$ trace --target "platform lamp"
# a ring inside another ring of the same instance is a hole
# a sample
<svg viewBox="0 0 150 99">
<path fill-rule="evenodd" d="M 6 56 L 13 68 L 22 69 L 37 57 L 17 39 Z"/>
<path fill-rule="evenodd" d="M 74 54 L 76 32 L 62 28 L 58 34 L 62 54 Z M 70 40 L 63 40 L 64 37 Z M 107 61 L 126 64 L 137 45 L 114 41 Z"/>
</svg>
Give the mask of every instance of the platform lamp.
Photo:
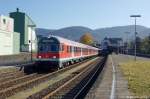
<svg viewBox="0 0 150 99">
<path fill-rule="evenodd" d="M 32 33 L 33 35 L 32 31 L 31 29 L 31 32 L 31 40 L 29 40 L 29 43 L 31 43 L 31 62 L 33 61 L 32 52 L 33 54 L 32 47 L 32 42 L 33 44 L 32 39 Z M 37 26 L 35 25 L 28 25 L 28 27 L 30 27 L 32 29 L 33 28 Z"/>
<path fill-rule="evenodd" d="M 135 38 L 134 51 L 134 59 L 136 62 L 136 37 L 137 33 L 136 28 L 136 19 L 139 17 L 141 17 L 141 15 L 130 15 L 131 18 L 132 16 L 135 20 Z"/>
</svg>

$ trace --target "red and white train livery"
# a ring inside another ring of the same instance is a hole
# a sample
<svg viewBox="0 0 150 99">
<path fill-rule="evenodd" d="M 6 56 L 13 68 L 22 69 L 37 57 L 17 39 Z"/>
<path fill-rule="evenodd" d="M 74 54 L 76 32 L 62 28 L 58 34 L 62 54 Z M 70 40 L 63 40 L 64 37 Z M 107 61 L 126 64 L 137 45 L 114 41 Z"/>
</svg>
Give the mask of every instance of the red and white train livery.
<svg viewBox="0 0 150 99">
<path fill-rule="evenodd" d="M 98 50 L 100 49 L 91 46 L 80 43 L 66 39 L 61 37 L 55 36 L 50 36 L 50 37 L 42 39 L 39 41 L 38 52 L 36 60 L 38 64 L 45 64 L 49 64 L 49 66 L 53 66 L 54 69 L 54 67 L 57 68 L 61 68 L 66 65 L 70 64 L 74 64 L 72 63 L 77 62 L 89 57 L 93 56 L 98 55 Z M 45 65 L 41 65 L 43 66 Z"/>
</svg>

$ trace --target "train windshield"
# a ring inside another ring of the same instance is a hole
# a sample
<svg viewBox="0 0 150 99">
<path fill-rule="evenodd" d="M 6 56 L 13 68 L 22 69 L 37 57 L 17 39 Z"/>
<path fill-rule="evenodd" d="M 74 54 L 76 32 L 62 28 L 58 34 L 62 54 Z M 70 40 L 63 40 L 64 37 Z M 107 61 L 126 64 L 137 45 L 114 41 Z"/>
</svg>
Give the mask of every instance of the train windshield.
<svg viewBox="0 0 150 99">
<path fill-rule="evenodd" d="M 60 49 L 58 44 L 41 44 L 39 47 L 39 51 L 42 52 L 59 52 L 59 48 Z"/>
</svg>

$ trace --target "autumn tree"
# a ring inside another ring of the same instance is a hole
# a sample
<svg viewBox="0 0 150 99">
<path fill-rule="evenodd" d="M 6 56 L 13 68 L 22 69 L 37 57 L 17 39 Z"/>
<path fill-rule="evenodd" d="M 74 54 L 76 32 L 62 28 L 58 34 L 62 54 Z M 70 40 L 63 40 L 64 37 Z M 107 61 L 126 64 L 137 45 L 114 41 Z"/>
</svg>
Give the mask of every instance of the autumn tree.
<svg viewBox="0 0 150 99">
<path fill-rule="evenodd" d="M 81 35 L 80 42 L 84 44 L 91 45 L 93 44 L 93 38 L 91 34 L 89 33 L 85 33 L 82 37 Z"/>
</svg>

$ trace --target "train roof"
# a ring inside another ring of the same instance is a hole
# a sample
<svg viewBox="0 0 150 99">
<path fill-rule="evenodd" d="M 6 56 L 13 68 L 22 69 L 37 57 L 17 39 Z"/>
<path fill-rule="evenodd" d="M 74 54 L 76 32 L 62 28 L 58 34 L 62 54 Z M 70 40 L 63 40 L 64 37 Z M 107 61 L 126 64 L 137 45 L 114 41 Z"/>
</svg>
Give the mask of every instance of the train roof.
<svg viewBox="0 0 150 99">
<path fill-rule="evenodd" d="M 100 50 L 98 48 L 94 47 L 84 44 L 70 40 L 57 36 L 50 35 L 48 38 L 54 37 L 55 38 L 61 43 L 64 43 L 68 45 L 73 46 L 85 48 L 91 48 L 96 50 Z"/>
</svg>

